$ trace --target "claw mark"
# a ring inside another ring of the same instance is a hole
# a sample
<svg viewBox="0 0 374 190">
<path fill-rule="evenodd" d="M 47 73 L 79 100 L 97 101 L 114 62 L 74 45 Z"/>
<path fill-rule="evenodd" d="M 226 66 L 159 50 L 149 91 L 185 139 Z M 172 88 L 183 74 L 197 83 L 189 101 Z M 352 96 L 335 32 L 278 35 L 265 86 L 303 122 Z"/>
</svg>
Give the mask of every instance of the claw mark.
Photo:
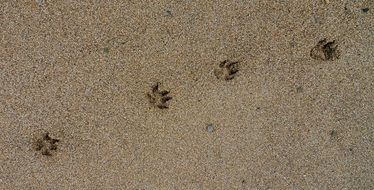
<svg viewBox="0 0 374 190">
<path fill-rule="evenodd" d="M 149 101 L 153 106 L 158 108 L 160 109 L 164 109 L 168 108 L 167 102 L 173 98 L 169 96 L 168 97 L 169 91 L 165 90 L 160 91 L 159 89 L 160 83 L 159 84 L 158 82 L 151 86 L 151 92 L 149 93 L 147 93 L 147 98 L 148 96 Z"/>
<path fill-rule="evenodd" d="M 231 62 L 228 60 L 224 60 L 219 64 L 219 68 L 215 69 L 214 72 L 215 75 L 218 79 L 231 80 L 235 77 L 239 70 L 238 65 L 239 61 Z"/>
</svg>

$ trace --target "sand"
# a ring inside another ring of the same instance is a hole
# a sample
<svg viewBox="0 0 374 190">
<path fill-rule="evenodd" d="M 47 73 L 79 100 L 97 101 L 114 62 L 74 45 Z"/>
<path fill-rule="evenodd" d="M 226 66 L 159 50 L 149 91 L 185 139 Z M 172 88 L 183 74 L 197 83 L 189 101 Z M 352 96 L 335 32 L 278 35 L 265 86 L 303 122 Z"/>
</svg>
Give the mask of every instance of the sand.
<svg viewBox="0 0 374 190">
<path fill-rule="evenodd" d="M 351 1 L 347 0 L 294 0 L 290 1 L 230 0 L 211 1 L 203 0 L 147 1 L 143 0 L 105 1 L 0 0 L 0 26 L 1 30 L 0 67 L 0 189 L 161 189 L 211 190 L 279 189 L 374 189 L 374 16 L 374 3 L 370 0 Z"/>
</svg>

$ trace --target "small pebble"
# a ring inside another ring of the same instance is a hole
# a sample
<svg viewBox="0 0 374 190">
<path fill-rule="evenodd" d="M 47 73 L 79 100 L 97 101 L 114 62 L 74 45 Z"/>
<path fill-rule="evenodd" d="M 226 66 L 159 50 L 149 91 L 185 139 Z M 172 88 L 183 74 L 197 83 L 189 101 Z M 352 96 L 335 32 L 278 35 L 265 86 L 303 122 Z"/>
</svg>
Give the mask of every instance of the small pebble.
<svg viewBox="0 0 374 190">
<path fill-rule="evenodd" d="M 105 47 L 107 48 L 104 48 L 104 53 L 109 53 L 109 48 Z"/>
<path fill-rule="evenodd" d="M 208 124 L 206 128 L 206 130 L 210 133 L 212 133 L 214 130 L 214 125 L 212 124 Z"/>
<path fill-rule="evenodd" d="M 298 86 L 296 89 L 297 93 L 302 93 L 303 91 L 303 87 L 302 86 Z"/>
<path fill-rule="evenodd" d="M 367 13 L 369 10 L 369 8 L 362 8 L 362 10 L 361 8 L 362 12 Z"/>
<path fill-rule="evenodd" d="M 44 4 L 45 2 L 45 0 L 36 0 L 36 3 L 40 6 Z"/>
<path fill-rule="evenodd" d="M 84 95 L 87 97 L 91 96 L 92 95 L 90 87 L 89 89 L 88 87 L 85 91 Z"/>
<path fill-rule="evenodd" d="M 170 10 L 166 10 L 166 16 L 173 16 L 171 11 Z"/>
<path fill-rule="evenodd" d="M 338 138 L 337 137 L 337 131 L 335 130 L 331 130 L 330 133 L 330 137 L 334 139 Z"/>
</svg>

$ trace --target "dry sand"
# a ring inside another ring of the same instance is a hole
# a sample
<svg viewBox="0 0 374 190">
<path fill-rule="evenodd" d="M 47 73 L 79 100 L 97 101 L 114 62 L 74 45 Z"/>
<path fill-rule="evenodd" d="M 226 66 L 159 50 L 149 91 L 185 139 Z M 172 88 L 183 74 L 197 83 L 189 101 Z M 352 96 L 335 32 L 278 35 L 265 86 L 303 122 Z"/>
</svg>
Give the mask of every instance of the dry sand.
<svg viewBox="0 0 374 190">
<path fill-rule="evenodd" d="M 139 0 L 88 1 L 60 0 L 0 0 L 0 27 L 1 31 L 0 66 L 0 189 L 184 189 L 188 190 L 211 189 L 374 189 L 374 36 L 374 0 L 330 0 L 328 4 L 321 0 L 264 1 L 256 0 L 222 0 L 218 1 L 198 0 L 153 1 Z M 239 61 L 231 71 L 219 65 L 223 60 Z M 326 38 L 326 43 L 335 41 L 333 47 L 319 42 Z M 328 53 L 321 52 L 311 55 L 319 47 Z M 173 97 L 170 101 L 160 100 L 165 96 Z M 158 81 L 160 86 L 152 92 L 152 88 Z M 168 95 L 163 90 L 171 91 Z"/>
</svg>

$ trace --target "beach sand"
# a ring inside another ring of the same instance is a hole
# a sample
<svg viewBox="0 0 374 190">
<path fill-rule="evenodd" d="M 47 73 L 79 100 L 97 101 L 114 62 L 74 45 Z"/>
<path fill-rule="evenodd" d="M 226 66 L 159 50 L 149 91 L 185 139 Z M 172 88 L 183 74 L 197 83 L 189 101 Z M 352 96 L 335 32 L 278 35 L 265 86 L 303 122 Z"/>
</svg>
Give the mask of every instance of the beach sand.
<svg viewBox="0 0 374 190">
<path fill-rule="evenodd" d="M 374 4 L 371 0 L 331 0 L 327 3 L 321 0 L 264 1 L 224 0 L 215 2 L 202 0 L 147 1 L 143 0 L 105 1 L 0 0 L 0 26 L 1 30 L 0 65 L 0 189 L 149 189 L 224 190 L 239 189 L 374 189 Z"/>
</svg>

